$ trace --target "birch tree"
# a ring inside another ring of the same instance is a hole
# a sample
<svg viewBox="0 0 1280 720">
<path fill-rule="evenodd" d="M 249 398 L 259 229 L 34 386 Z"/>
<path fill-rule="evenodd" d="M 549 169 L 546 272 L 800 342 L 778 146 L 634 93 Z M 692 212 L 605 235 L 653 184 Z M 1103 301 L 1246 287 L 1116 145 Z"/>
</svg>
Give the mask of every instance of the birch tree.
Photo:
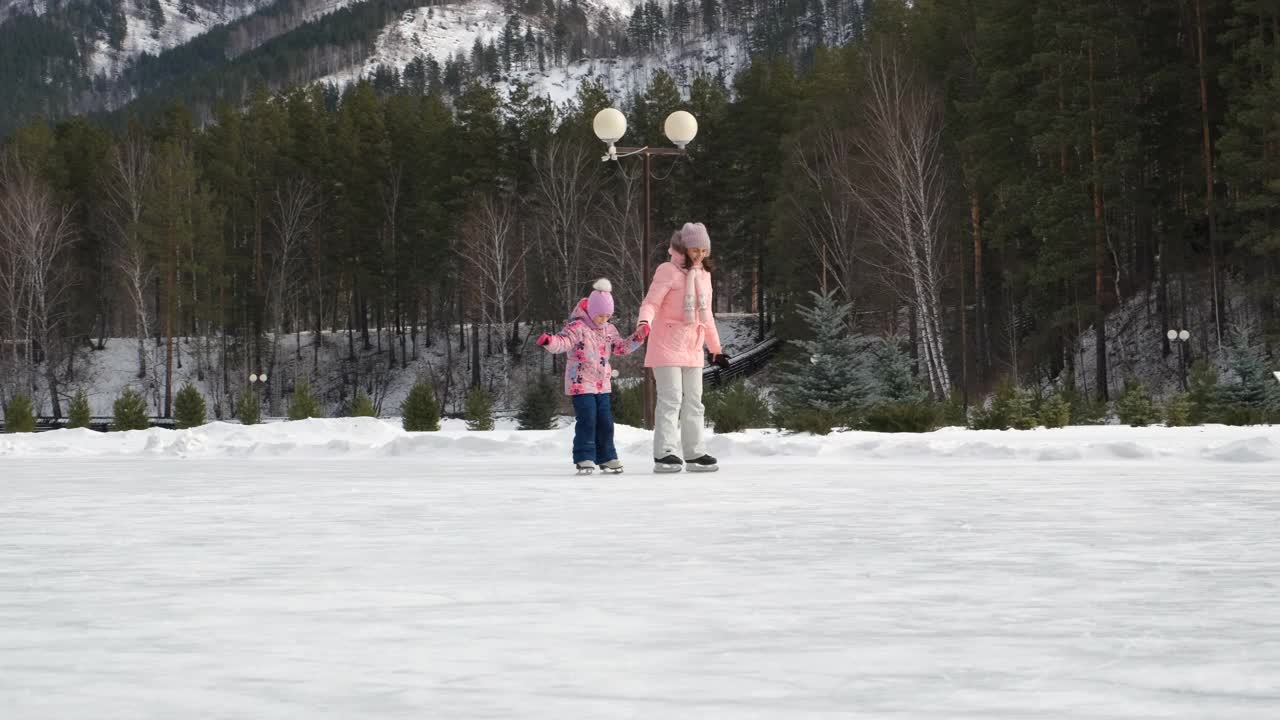
<svg viewBox="0 0 1280 720">
<path fill-rule="evenodd" d="M 150 152 L 144 139 L 133 133 L 114 148 L 109 176 L 105 189 L 110 201 L 109 216 L 115 230 L 113 247 L 114 263 L 121 273 L 121 282 L 133 308 L 135 334 L 137 341 L 137 378 L 146 378 L 146 340 L 150 332 L 146 298 L 146 290 L 154 280 L 155 271 L 147 250 L 142 231 L 146 192 L 151 162 Z"/>
<path fill-rule="evenodd" d="M 485 194 L 475 198 L 460 230 L 460 250 L 464 267 L 468 268 L 471 274 L 468 279 L 482 305 L 482 314 L 486 320 L 492 319 L 491 308 L 500 327 L 505 328 L 508 320 L 507 309 L 514 299 L 519 288 L 521 265 L 528 251 L 528 246 L 520 242 L 515 231 L 516 217 L 514 205 L 510 198 Z M 510 363 L 508 343 L 501 342 L 503 395 L 509 383 Z M 473 343 L 477 337 L 473 329 Z"/>
<path fill-rule="evenodd" d="M 558 137 L 551 140 L 543 151 L 536 154 L 533 163 L 535 179 L 534 197 L 541 227 L 540 243 L 546 262 L 543 269 L 551 276 L 549 285 L 556 289 L 555 303 L 557 307 L 567 309 L 576 299 L 583 280 L 583 259 L 582 254 L 583 228 L 595 208 L 600 176 L 598 157 L 584 145 L 569 138 Z"/>
<path fill-rule="evenodd" d="M 319 212 L 319 193 L 315 184 L 304 178 L 287 181 L 273 191 L 271 211 L 267 219 L 274 230 L 271 251 L 272 261 L 268 289 L 268 320 L 271 331 L 271 349 L 269 359 L 269 376 L 279 376 L 276 367 L 279 338 L 285 330 L 284 311 L 294 297 L 296 286 L 294 269 L 302 257 L 305 244 L 311 232 Z M 274 415 L 277 411 L 273 402 L 271 411 Z M 294 320 L 300 326 L 300 317 Z"/>
<path fill-rule="evenodd" d="M 66 302 L 71 283 L 70 261 L 67 255 L 75 239 L 70 219 L 71 208 L 59 205 L 52 189 L 12 153 L 0 160 L 0 276 L 0 285 L 8 310 L 15 380 L 23 369 L 29 374 L 29 384 L 34 389 L 42 365 L 50 397 L 52 417 L 61 418 L 57 364 L 62 343 L 61 333 L 66 316 Z"/>
<path fill-rule="evenodd" d="M 946 205 L 946 183 L 940 146 L 941 136 L 940 102 L 934 92 L 917 79 L 898 53 L 882 48 L 870 54 L 866 62 L 866 91 L 863 126 L 855 141 L 863 162 L 847 183 L 866 210 L 873 237 L 887 255 L 886 269 L 902 281 L 899 290 L 915 314 L 919 329 L 919 356 L 934 395 L 945 399 L 951 388 L 940 309 L 943 250 L 942 218 Z"/>
<path fill-rule="evenodd" d="M 850 190 L 854 144 L 849 134 L 835 118 L 824 117 L 809 138 L 795 141 L 792 148 L 792 161 L 798 173 L 800 186 L 789 194 L 789 202 L 808 242 L 820 260 L 820 291 L 827 294 L 831 283 L 849 303 L 855 300 L 855 272 L 859 257 L 857 241 L 861 219 L 857 198 Z"/>
</svg>

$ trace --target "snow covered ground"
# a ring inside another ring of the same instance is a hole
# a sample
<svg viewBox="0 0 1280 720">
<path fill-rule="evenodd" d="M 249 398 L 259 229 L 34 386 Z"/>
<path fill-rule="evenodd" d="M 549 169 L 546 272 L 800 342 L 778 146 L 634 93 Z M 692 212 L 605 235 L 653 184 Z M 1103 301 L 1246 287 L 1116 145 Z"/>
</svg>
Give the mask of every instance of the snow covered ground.
<svg viewBox="0 0 1280 720">
<path fill-rule="evenodd" d="M 393 422 L 350 419 L 98 435 L 78 430 L 0 438 L 0 715 L 6 718 L 936 718 L 1275 718 L 1280 710 L 1280 428 L 1091 428 L 1022 432 L 941 431 L 917 437 L 848 433 L 817 439 L 762 431 L 711 438 L 724 469 L 716 475 L 657 476 L 647 473 L 648 433 L 620 427 L 620 449 L 633 470 L 621 476 L 579 478 L 569 473 L 569 431 L 469 433 L 451 422 L 442 433 L 405 434 Z"/>
</svg>

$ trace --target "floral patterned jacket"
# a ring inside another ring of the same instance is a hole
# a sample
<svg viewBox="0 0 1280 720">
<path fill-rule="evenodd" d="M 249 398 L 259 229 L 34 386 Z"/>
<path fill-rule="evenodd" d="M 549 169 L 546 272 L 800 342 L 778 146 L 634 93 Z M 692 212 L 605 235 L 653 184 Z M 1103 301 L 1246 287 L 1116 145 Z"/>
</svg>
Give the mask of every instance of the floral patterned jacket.
<svg viewBox="0 0 1280 720">
<path fill-rule="evenodd" d="M 643 343 L 633 338 L 622 338 L 616 328 L 610 323 L 598 328 L 587 313 L 585 298 L 578 303 L 567 324 L 560 332 L 552 336 L 546 348 L 551 353 L 567 353 L 564 386 L 567 395 L 610 393 L 612 373 L 610 357 L 614 355 L 626 355 L 641 347 Z"/>
</svg>

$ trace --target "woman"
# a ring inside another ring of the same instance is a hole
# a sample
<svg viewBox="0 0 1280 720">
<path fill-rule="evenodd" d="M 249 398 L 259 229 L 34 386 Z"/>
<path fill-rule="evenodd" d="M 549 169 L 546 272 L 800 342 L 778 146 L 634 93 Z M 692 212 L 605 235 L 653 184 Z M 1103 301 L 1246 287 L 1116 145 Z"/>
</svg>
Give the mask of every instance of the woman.
<svg viewBox="0 0 1280 720">
<path fill-rule="evenodd" d="M 638 313 L 637 338 L 644 339 L 651 334 L 646 350 L 645 367 L 653 370 L 657 387 L 654 445 L 655 473 L 678 473 L 687 462 L 689 471 L 712 472 L 718 470 L 716 459 L 707 454 L 703 438 L 704 408 L 702 401 L 702 377 L 705 347 L 716 365 L 728 367 L 728 357 L 723 354 L 712 310 L 710 240 L 705 225 L 690 222 L 673 235 L 669 250 L 671 260 L 659 266 Z"/>
</svg>

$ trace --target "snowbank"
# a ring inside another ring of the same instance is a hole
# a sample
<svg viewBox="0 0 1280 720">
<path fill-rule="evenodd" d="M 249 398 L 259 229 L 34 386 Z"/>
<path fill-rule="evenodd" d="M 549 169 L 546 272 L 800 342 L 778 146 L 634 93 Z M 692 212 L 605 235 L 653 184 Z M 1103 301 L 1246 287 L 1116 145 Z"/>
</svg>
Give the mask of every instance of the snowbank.
<svg viewBox="0 0 1280 720">
<path fill-rule="evenodd" d="M 910 464 L 1025 462 L 1117 462 L 1159 465 L 1187 463 L 1273 465 L 1280 471 L 1280 427 L 1236 427 L 1214 426 L 1186 428 L 1096 426 L 1034 431 L 974 431 L 953 427 L 926 434 L 838 433 L 824 437 L 761 430 L 710 436 L 709 451 L 723 459 L 768 457 Z M 517 431 L 512 420 L 501 421 L 493 432 L 469 432 L 461 421 L 445 420 L 439 433 L 406 433 L 397 419 L 340 418 L 246 426 L 218 422 L 191 430 L 155 429 L 104 434 L 86 430 L 64 430 L 28 435 L 0 435 L 0 457 L 98 456 L 375 458 L 380 457 L 415 457 L 447 459 L 459 456 L 489 456 L 500 462 L 516 462 L 521 458 L 567 458 L 573 433 L 571 419 L 562 418 L 556 431 Z M 651 434 L 639 429 L 619 425 L 616 440 L 624 460 L 641 461 L 649 457 Z"/>
</svg>

